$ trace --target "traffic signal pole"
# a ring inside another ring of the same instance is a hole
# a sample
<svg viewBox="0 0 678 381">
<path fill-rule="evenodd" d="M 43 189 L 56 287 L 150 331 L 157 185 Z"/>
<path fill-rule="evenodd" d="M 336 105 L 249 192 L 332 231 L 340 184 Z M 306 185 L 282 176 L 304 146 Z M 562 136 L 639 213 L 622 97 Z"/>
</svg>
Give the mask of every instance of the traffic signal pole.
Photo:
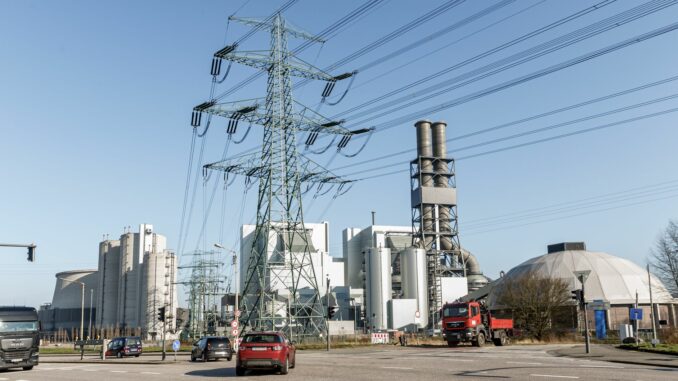
<svg viewBox="0 0 678 381">
<path fill-rule="evenodd" d="M 0 247 L 24 247 L 28 249 L 27 256 L 27 260 L 30 262 L 34 262 L 35 258 L 35 249 L 38 247 L 34 244 L 10 244 L 0 243 Z"/>
<path fill-rule="evenodd" d="M 329 306 L 330 300 L 329 296 L 330 290 L 330 280 L 328 276 L 327 278 L 327 286 L 326 295 L 327 307 L 326 309 L 327 313 L 326 328 L 326 350 L 330 352 L 330 336 L 329 332 L 330 316 L 329 312 L 330 308 Z"/>
</svg>

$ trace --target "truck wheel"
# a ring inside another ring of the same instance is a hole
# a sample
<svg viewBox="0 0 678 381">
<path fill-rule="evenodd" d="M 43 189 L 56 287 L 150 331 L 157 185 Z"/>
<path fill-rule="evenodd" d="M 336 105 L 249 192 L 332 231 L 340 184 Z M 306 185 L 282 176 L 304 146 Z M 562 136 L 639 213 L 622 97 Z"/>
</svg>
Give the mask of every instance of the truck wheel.
<svg viewBox="0 0 678 381">
<path fill-rule="evenodd" d="M 24 371 L 29 371 L 33 369 L 33 366 L 26 366 L 24 367 L 23 368 Z"/>
<path fill-rule="evenodd" d="M 473 346 L 480 347 L 482 347 L 485 343 L 485 336 L 483 332 L 480 332 L 478 335 L 476 340 L 472 342 Z"/>
<path fill-rule="evenodd" d="M 510 342 L 509 338 L 505 332 L 502 332 L 501 336 L 500 337 L 500 344 L 501 346 L 505 346 L 510 344 Z"/>
<path fill-rule="evenodd" d="M 458 341 L 449 341 L 447 342 L 448 346 L 449 347 L 457 347 L 459 343 Z"/>
</svg>

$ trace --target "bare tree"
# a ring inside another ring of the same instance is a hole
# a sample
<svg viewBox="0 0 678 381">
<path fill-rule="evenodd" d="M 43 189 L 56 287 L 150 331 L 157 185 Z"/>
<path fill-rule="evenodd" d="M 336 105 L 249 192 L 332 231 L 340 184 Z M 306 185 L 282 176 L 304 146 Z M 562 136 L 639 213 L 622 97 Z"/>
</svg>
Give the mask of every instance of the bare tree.
<svg viewBox="0 0 678 381">
<path fill-rule="evenodd" d="M 531 271 L 518 277 L 508 277 L 502 280 L 496 298 L 496 304 L 513 311 L 514 325 L 518 328 L 524 329 L 529 334 L 538 340 L 542 340 L 553 324 L 553 320 L 561 307 L 571 305 L 570 292 L 568 283 L 562 279 L 547 278 L 539 276 L 536 272 Z"/>
<path fill-rule="evenodd" d="M 669 221 L 669 224 L 657 239 L 654 249 L 652 249 L 650 261 L 655 272 L 673 296 L 678 296 L 678 221 Z"/>
</svg>

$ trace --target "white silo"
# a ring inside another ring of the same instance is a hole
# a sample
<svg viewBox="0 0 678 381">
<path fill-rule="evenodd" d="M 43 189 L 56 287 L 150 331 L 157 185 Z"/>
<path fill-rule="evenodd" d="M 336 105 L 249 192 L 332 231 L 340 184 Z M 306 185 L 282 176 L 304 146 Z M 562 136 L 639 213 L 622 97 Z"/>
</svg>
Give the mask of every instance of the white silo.
<svg viewBox="0 0 678 381">
<path fill-rule="evenodd" d="M 420 248 L 410 247 L 401 252 L 400 262 L 401 264 L 401 272 L 403 296 L 404 299 L 416 299 L 419 318 L 417 322 L 419 328 L 425 328 L 428 324 L 428 308 L 426 251 Z"/>
<path fill-rule="evenodd" d="M 98 271 L 99 275 L 96 310 L 96 326 L 100 328 L 115 326 L 117 322 L 118 312 L 118 297 L 120 274 L 120 240 L 107 240 L 100 243 Z"/>
<path fill-rule="evenodd" d="M 175 254 L 167 250 L 160 252 L 147 252 L 144 257 L 142 288 L 143 292 L 142 327 L 145 333 L 152 337 L 154 334 L 162 332 L 162 323 L 158 319 L 158 310 L 162 307 L 166 307 L 166 317 L 173 316 L 177 305 L 176 286 L 175 287 L 177 265 Z"/>
<path fill-rule="evenodd" d="M 367 302 L 367 324 L 371 329 L 378 330 L 387 329 L 388 315 L 387 302 L 392 298 L 391 271 L 391 248 L 368 248 L 365 257 L 366 280 L 365 281 Z"/>
<path fill-rule="evenodd" d="M 121 326 L 135 328 L 139 326 L 139 313 L 138 309 L 139 299 L 139 275 L 139 262 L 136 256 L 135 247 L 138 247 L 139 235 L 134 233 L 125 233 L 120 238 L 120 273 L 118 297 L 118 321 Z"/>
</svg>

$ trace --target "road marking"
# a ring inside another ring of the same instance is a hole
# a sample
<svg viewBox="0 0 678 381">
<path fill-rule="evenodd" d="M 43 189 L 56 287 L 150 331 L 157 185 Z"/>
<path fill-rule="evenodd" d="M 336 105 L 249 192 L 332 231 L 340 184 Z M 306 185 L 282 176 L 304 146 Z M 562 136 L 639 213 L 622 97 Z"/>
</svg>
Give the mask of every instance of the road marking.
<svg viewBox="0 0 678 381">
<path fill-rule="evenodd" d="M 408 370 L 412 370 L 415 368 L 407 367 L 381 367 L 384 369 L 391 369 Z"/>
<path fill-rule="evenodd" d="M 543 365 L 542 363 L 532 362 L 520 362 L 508 361 L 505 363 L 510 364 L 528 365 Z"/>
<path fill-rule="evenodd" d="M 555 375 L 537 374 L 530 374 L 530 376 L 537 377 L 545 377 L 562 378 L 575 379 L 579 379 L 579 377 L 577 376 L 569 376 Z"/>
<path fill-rule="evenodd" d="M 116 373 L 127 373 L 127 371 L 113 370 L 112 370 L 109 372 Z"/>
<path fill-rule="evenodd" d="M 6 381 L 10 379 L 7 378 L 0 378 L 0 381 Z"/>
<path fill-rule="evenodd" d="M 141 372 L 141 374 L 156 375 L 161 375 L 161 373 L 155 372 Z"/>
</svg>

